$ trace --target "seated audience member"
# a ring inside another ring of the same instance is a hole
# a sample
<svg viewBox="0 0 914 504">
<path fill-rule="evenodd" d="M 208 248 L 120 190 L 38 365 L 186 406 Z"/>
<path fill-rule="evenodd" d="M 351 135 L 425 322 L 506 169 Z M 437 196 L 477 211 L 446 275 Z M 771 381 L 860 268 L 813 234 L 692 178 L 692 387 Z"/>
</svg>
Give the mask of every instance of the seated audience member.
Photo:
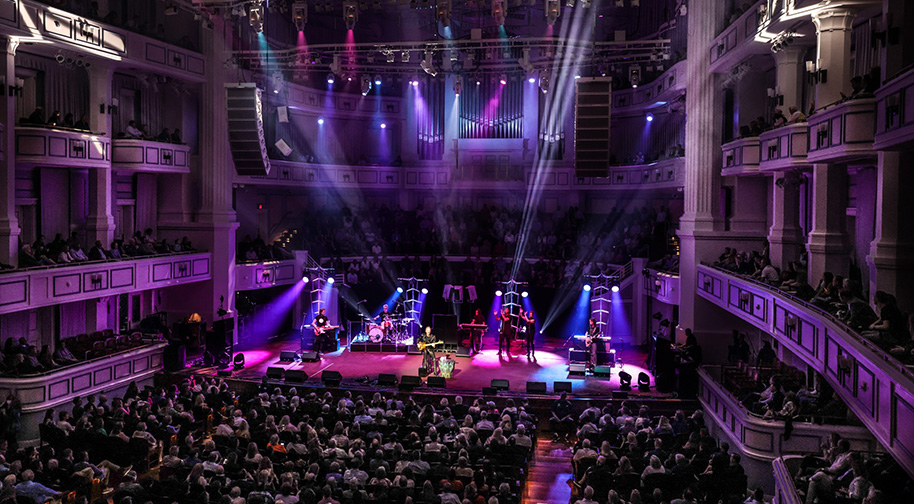
<svg viewBox="0 0 914 504">
<path fill-rule="evenodd" d="M 88 259 L 95 261 L 100 260 L 104 260 L 108 259 L 107 253 L 104 249 L 101 240 L 96 240 L 95 244 L 88 254 Z"/>
<path fill-rule="evenodd" d="M 27 123 L 34 125 L 45 125 L 45 122 L 43 112 L 43 107 L 39 106 L 38 105 L 32 113 L 27 120 Z"/>
<path fill-rule="evenodd" d="M 83 114 L 78 121 L 73 124 L 74 129 L 86 130 L 86 131 L 90 130 L 89 117 L 87 114 Z"/>
<path fill-rule="evenodd" d="M 21 482 L 15 485 L 15 491 L 16 495 L 32 499 L 35 502 L 41 504 L 59 496 L 58 492 L 45 486 L 40 483 L 34 481 L 35 474 L 31 469 L 27 469 L 21 473 Z"/>
<path fill-rule="evenodd" d="M 177 128 L 175 128 L 170 137 L 170 142 L 174 143 L 179 144 L 183 143 L 182 134 L 181 130 Z"/>
<path fill-rule="evenodd" d="M 125 132 L 128 137 L 136 139 L 140 139 L 144 136 L 141 130 L 137 126 L 134 120 L 129 121 Z"/>
<path fill-rule="evenodd" d="M 771 340 L 764 340 L 762 348 L 758 351 L 757 357 L 756 366 L 769 366 L 773 365 L 776 359 L 776 354 L 774 350 L 771 345 Z"/>
<path fill-rule="evenodd" d="M 84 262 L 89 260 L 88 256 L 85 253 L 81 248 L 80 243 L 75 243 L 71 250 L 70 255 L 74 262 Z"/>
<path fill-rule="evenodd" d="M 775 129 L 783 126 L 787 124 L 787 118 L 780 109 L 775 109 L 772 120 L 772 125 Z"/>
<path fill-rule="evenodd" d="M 50 350 L 49 345 L 43 345 L 41 350 L 37 357 L 39 363 L 46 369 L 53 369 L 59 366 L 54 360 Z"/>
<path fill-rule="evenodd" d="M 74 260 L 70 252 L 70 247 L 65 244 L 60 251 L 56 259 L 56 263 L 61 264 L 66 264 L 74 262 Z"/>
<path fill-rule="evenodd" d="M 63 365 L 71 364 L 79 361 L 75 356 L 74 356 L 63 342 L 63 339 L 55 346 L 55 350 L 53 356 L 53 360 Z"/>
<path fill-rule="evenodd" d="M 119 242 L 116 241 L 111 243 L 111 247 L 107 254 L 111 259 L 121 259 L 122 257 Z"/>
<path fill-rule="evenodd" d="M 156 139 L 157 141 L 162 142 L 169 142 L 171 138 L 171 134 L 168 129 L 169 128 L 164 128 L 160 133 Z"/>
<path fill-rule="evenodd" d="M 799 110 L 797 106 L 790 106 L 788 110 L 789 114 L 789 118 L 787 120 L 787 124 L 793 124 L 806 121 L 806 115 Z"/>
<path fill-rule="evenodd" d="M 907 333 L 902 312 L 897 307 L 894 297 L 882 291 L 876 291 L 873 296 L 873 301 L 879 312 L 879 318 L 869 326 L 870 331 L 866 331 L 861 335 L 873 339 L 877 339 L 886 344 L 891 345 L 902 345 L 906 344 L 910 341 L 910 337 Z"/>
<path fill-rule="evenodd" d="M 877 321 L 878 317 L 869 305 L 864 301 L 858 298 L 849 289 L 842 289 L 839 293 L 839 299 L 846 307 L 837 313 L 839 319 L 850 327 L 857 330 L 868 328 Z"/>
<path fill-rule="evenodd" d="M 55 110 L 50 117 L 47 122 L 48 127 L 49 126 L 57 126 L 61 124 L 62 120 L 60 112 L 57 110 Z"/>
<path fill-rule="evenodd" d="M 773 267 L 769 258 L 765 257 L 761 259 L 761 268 L 758 273 L 754 276 L 771 285 L 779 285 L 780 281 L 780 276 L 776 268 Z"/>
</svg>

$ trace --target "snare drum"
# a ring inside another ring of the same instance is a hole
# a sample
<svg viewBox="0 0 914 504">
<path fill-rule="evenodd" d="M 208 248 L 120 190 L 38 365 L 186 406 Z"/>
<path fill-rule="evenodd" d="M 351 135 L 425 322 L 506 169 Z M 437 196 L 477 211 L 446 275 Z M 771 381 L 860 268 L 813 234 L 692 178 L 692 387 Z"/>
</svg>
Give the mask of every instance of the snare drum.
<svg viewBox="0 0 914 504">
<path fill-rule="evenodd" d="M 441 375 L 445 378 L 451 378 L 453 371 L 455 367 L 455 361 L 447 356 L 441 356 L 439 359 L 439 371 Z"/>
<path fill-rule="evenodd" d="M 382 342 L 384 339 L 386 331 L 379 325 L 373 325 L 369 327 L 368 335 L 371 342 L 378 343 Z"/>
</svg>

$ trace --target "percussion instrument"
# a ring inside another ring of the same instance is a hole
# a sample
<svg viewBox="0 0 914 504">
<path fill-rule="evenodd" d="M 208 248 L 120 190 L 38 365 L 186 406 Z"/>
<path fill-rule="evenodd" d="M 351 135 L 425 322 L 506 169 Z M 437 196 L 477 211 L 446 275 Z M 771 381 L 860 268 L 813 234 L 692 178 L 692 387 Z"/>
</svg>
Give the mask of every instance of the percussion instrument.
<svg viewBox="0 0 914 504">
<path fill-rule="evenodd" d="M 369 327 L 368 335 L 371 342 L 378 343 L 382 342 L 384 339 L 386 334 L 386 330 L 380 325 L 373 325 Z"/>
<path fill-rule="evenodd" d="M 439 359 L 439 371 L 442 377 L 449 379 L 452 375 L 452 373 L 455 367 L 456 361 L 448 357 L 450 356 L 441 356 Z"/>
</svg>

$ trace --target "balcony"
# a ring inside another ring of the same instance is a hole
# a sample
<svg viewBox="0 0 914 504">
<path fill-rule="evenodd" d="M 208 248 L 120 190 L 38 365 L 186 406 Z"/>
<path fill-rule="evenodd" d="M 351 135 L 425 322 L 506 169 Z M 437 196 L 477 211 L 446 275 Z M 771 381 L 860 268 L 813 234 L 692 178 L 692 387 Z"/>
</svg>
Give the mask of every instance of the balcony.
<svg viewBox="0 0 914 504">
<path fill-rule="evenodd" d="M 110 168 L 110 139 L 106 136 L 84 131 L 64 129 L 24 126 L 15 126 L 15 153 L 17 166 L 32 166 L 70 168 Z"/>
<path fill-rule="evenodd" d="M 0 274 L 0 314 L 102 297 L 112 295 L 197 282 L 211 279 L 211 255 L 207 252 L 184 253 L 118 261 L 102 261 L 73 265 L 13 270 Z"/>
<path fill-rule="evenodd" d="M 826 444 L 831 433 L 836 432 L 851 443 L 852 449 L 867 452 L 880 450 L 879 444 L 865 427 L 842 425 L 827 425 L 826 429 L 821 424 L 807 422 L 795 421 L 793 433 L 788 439 L 784 439 L 784 422 L 780 420 L 769 420 L 750 413 L 731 392 L 721 384 L 723 366 L 703 366 L 699 371 L 699 399 L 705 411 L 713 420 L 718 430 L 727 436 L 747 457 L 770 464 L 776 457 L 787 454 L 801 454 L 817 453 L 821 445 Z"/>
<path fill-rule="evenodd" d="M 794 475 L 799 473 L 802 457 L 798 456 L 786 456 L 775 459 L 772 464 L 775 486 L 775 498 L 777 503 L 782 504 L 804 504 L 798 495 L 794 480 Z"/>
<path fill-rule="evenodd" d="M 190 173 L 190 149 L 187 145 L 135 139 L 113 139 L 112 144 L 112 169 L 127 170 L 139 172 L 160 173 Z"/>
<path fill-rule="evenodd" d="M 909 474 L 914 474 L 914 432 L 905 427 L 914 423 L 914 373 L 885 352 L 821 310 L 763 284 L 703 265 L 698 268 L 697 294 L 776 338 L 782 346 L 807 363 L 825 378 L 851 410 Z"/>
<path fill-rule="evenodd" d="M 129 382 L 135 381 L 142 389 L 144 382 L 151 383 L 153 375 L 162 369 L 165 343 L 153 342 L 146 345 L 39 374 L 17 377 L 0 376 L 0 392 L 5 398 L 7 394 L 15 394 L 22 402 L 22 413 L 20 438 L 26 440 L 38 439 L 38 425 L 47 411 L 63 405 L 69 405 L 75 395 L 81 396 L 101 392 L 109 392 L 126 387 Z"/>
<path fill-rule="evenodd" d="M 768 44 L 754 43 L 755 37 L 760 29 L 760 23 L 765 20 L 760 14 L 759 8 L 764 5 L 765 0 L 755 2 L 753 6 L 747 9 L 736 21 L 724 29 L 712 42 L 709 57 L 712 72 L 719 73 L 728 71 L 740 63 L 747 57 L 753 54 L 762 54 L 769 50 Z"/>
<path fill-rule="evenodd" d="M 645 290 L 652 298 L 664 303 L 678 306 L 680 303 L 680 276 L 676 273 L 666 272 L 653 269 L 648 269 L 644 276 L 645 286 Z"/>
<path fill-rule="evenodd" d="M 675 190 L 683 186 L 685 182 L 685 162 L 683 157 L 678 157 L 641 165 L 615 166 L 610 166 L 610 175 L 606 178 L 595 178 L 575 179 L 573 185 L 575 189 L 581 189 L 588 185 L 603 189 L 616 190 L 639 189 L 670 189 Z"/>
<path fill-rule="evenodd" d="M 911 148 L 914 144 L 914 67 L 891 80 L 876 91 L 876 118 L 875 122 L 876 130 L 875 139 L 873 147 L 877 150 L 902 150 Z"/>
<path fill-rule="evenodd" d="M 780 171 L 794 169 L 805 169 L 811 166 L 807 159 L 809 129 L 807 123 L 797 123 L 764 132 L 759 136 L 760 146 L 760 171 Z"/>
<path fill-rule="evenodd" d="M 760 141 L 759 137 L 749 137 L 740 139 L 727 143 L 722 146 L 722 158 L 723 162 L 722 171 L 723 176 L 753 175 L 759 173 L 760 157 Z"/>
<path fill-rule="evenodd" d="M 876 154 L 873 150 L 873 144 L 875 129 L 875 100 L 870 97 L 847 101 L 819 112 L 808 118 L 809 136 L 809 147 L 807 159 L 810 163 L 841 163 L 875 158 Z"/>
<path fill-rule="evenodd" d="M 684 60 L 673 65 L 657 78 L 649 83 L 643 83 L 636 88 L 613 91 L 612 95 L 613 105 L 612 103 L 613 113 L 617 115 L 629 112 L 634 113 L 641 110 L 674 101 L 685 88 L 686 78 L 686 65 Z"/>
<path fill-rule="evenodd" d="M 301 261 L 291 260 L 253 262 L 237 264 L 234 268 L 235 274 L 235 287 L 236 291 L 252 290 L 283 285 L 289 285 L 302 278 Z"/>
</svg>

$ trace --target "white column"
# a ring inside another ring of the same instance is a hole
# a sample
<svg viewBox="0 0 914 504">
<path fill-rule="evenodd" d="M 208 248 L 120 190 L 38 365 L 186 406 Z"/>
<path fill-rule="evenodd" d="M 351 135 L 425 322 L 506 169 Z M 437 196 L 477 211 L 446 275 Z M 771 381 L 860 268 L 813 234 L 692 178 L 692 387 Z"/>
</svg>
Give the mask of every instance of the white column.
<svg viewBox="0 0 914 504">
<path fill-rule="evenodd" d="M 694 327 L 699 299 L 696 295 L 697 266 L 700 262 L 717 256 L 720 252 L 715 244 L 710 246 L 702 241 L 718 238 L 722 223 L 720 211 L 722 112 L 721 95 L 717 76 L 710 72 L 709 56 L 713 41 L 723 25 L 725 2 L 692 2 L 689 6 L 688 42 L 686 111 L 687 119 L 685 127 L 685 177 L 688 182 L 684 189 L 684 214 L 680 220 L 681 258 L 680 278 L 682 293 L 680 312 L 680 322 L 683 327 Z"/>
<path fill-rule="evenodd" d="M 841 93 L 850 94 L 851 66 L 850 62 L 852 25 L 857 13 L 850 9 L 838 8 L 821 10 L 812 15 L 812 20 L 816 26 L 818 39 L 817 54 L 817 68 L 828 72 L 826 81 L 818 83 L 816 91 L 816 108 L 820 109 L 842 99 Z"/>
<path fill-rule="evenodd" d="M 767 210 L 768 202 L 768 192 L 769 178 L 761 176 L 752 177 L 734 177 L 732 201 L 733 215 L 730 221 L 730 230 L 748 236 L 765 237 L 768 224 L 768 214 Z"/>
<path fill-rule="evenodd" d="M 797 171 L 789 171 L 777 174 L 771 179 L 772 187 L 772 225 L 768 233 L 769 249 L 769 255 L 773 264 L 783 267 L 789 262 L 798 260 L 801 254 L 805 237 L 799 223 L 799 209 L 800 195 L 799 186 L 802 178 Z"/>
<path fill-rule="evenodd" d="M 776 91 L 783 96 L 783 106 L 779 106 L 784 113 L 787 114 L 787 107 L 794 105 L 800 106 L 801 101 L 800 94 L 802 87 L 802 78 L 806 68 L 801 68 L 805 51 L 796 47 L 791 47 L 780 51 L 774 54 L 774 58 L 776 62 Z"/>
<path fill-rule="evenodd" d="M 808 269 L 810 283 L 816 282 L 825 271 L 846 275 L 849 269 L 849 261 L 845 234 L 847 203 L 847 168 L 843 165 L 835 165 L 815 164 L 813 170 L 813 228 L 808 237 Z"/>
<path fill-rule="evenodd" d="M 881 290 L 894 294 L 903 310 L 907 311 L 914 308 L 914 291 L 911 287 L 914 283 L 914 239 L 910 233 L 912 218 L 914 218 L 914 202 L 908 192 L 914 181 L 910 167 L 914 159 L 911 152 L 879 152 L 878 157 L 875 238 L 871 244 L 867 262 L 869 270 L 869 287 L 870 293 Z"/>
<path fill-rule="evenodd" d="M 0 262 L 16 266 L 18 262 L 18 242 L 20 231 L 15 205 L 15 100 L 7 93 L 8 86 L 15 84 L 15 55 L 19 40 L 8 38 L 5 42 L 6 49 L 4 53 L 5 61 L 2 78 L 3 85 L 0 89 L 0 121 L 3 129 L 0 133 L 0 145 L 6 150 L 0 158 Z"/>
<path fill-rule="evenodd" d="M 112 209 L 113 204 L 114 190 L 112 180 L 112 172 L 110 165 L 104 168 L 89 170 L 89 213 L 87 217 L 87 248 L 93 247 L 95 240 L 100 240 L 107 249 L 115 237 L 115 227 Z M 88 71 L 90 92 L 89 107 L 90 128 L 92 132 L 106 135 L 110 138 L 114 137 L 112 129 L 112 116 L 109 110 L 112 93 L 111 89 L 114 70 L 110 66 L 99 63 L 95 63 Z"/>
</svg>

